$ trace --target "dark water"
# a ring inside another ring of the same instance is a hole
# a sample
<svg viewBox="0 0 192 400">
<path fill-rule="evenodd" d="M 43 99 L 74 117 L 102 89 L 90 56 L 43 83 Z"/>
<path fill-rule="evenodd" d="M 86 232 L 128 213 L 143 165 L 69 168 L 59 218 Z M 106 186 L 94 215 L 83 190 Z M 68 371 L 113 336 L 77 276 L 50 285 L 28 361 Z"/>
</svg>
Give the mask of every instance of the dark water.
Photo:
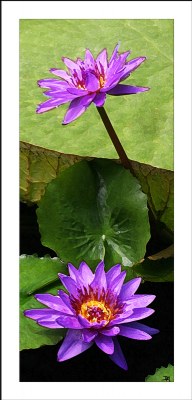
<svg viewBox="0 0 192 400">
<path fill-rule="evenodd" d="M 53 346 L 44 346 L 38 349 L 32 350 L 23 350 L 20 354 L 20 382 L 70 382 L 74 381 L 83 382 L 140 382 L 144 381 L 146 376 L 154 373 L 156 368 L 165 367 L 170 363 L 173 364 L 173 296 L 174 289 L 172 283 L 157 283 L 145 282 L 137 293 L 155 294 L 156 298 L 151 306 L 156 312 L 151 316 L 141 321 L 152 327 L 160 329 L 160 333 L 154 336 L 152 340 L 146 341 L 138 341 L 120 337 L 119 341 L 129 366 L 128 371 L 124 371 L 117 366 L 101 351 L 95 345 L 84 353 L 67 361 L 60 363 L 56 361 L 57 352 L 61 343 Z M 41 256 L 48 254 L 55 256 L 54 252 L 41 245 L 35 211 L 36 207 L 31 207 L 21 204 L 20 219 L 21 219 L 20 240 L 20 254 L 37 254 Z M 147 252 L 151 254 L 171 244 L 169 236 L 165 241 L 152 224 L 152 238 L 148 246 Z"/>
</svg>

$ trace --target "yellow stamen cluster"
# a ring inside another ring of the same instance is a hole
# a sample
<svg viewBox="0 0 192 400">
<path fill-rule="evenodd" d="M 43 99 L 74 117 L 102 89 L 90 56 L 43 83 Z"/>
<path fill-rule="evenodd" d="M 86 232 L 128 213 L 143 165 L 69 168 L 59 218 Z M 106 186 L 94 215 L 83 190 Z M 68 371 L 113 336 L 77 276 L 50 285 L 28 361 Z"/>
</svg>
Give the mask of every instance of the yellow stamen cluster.
<svg viewBox="0 0 192 400">
<path fill-rule="evenodd" d="M 97 322 L 106 321 L 106 325 L 108 323 L 111 317 L 111 311 L 103 302 L 95 300 L 91 300 L 86 302 L 81 305 L 80 314 L 90 322 Z"/>
<path fill-rule="evenodd" d="M 101 75 L 100 76 L 99 80 L 100 86 L 100 88 L 104 87 L 105 81 L 104 77 Z"/>
<path fill-rule="evenodd" d="M 77 87 L 79 89 L 85 89 L 85 85 L 83 84 L 78 84 Z"/>
</svg>

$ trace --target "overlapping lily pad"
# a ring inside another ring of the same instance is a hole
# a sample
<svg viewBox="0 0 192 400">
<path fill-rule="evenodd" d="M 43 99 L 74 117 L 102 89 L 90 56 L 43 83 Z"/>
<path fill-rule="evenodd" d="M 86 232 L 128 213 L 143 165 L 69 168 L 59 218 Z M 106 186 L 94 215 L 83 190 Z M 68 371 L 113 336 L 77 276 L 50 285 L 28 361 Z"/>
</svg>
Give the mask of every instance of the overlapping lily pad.
<svg viewBox="0 0 192 400">
<path fill-rule="evenodd" d="M 63 170 L 74 164 L 74 163 L 79 161 L 83 158 L 73 155 L 66 155 L 58 152 L 52 151 L 39 147 L 22 142 L 20 144 L 20 195 L 21 201 L 31 203 L 35 203 L 39 202 L 45 191 L 46 185 L 53 179 Z"/>
<path fill-rule="evenodd" d="M 57 276 L 58 272 L 64 272 L 65 270 L 64 264 L 58 259 L 52 259 L 48 257 L 40 258 L 33 256 L 26 256 L 24 255 L 20 257 L 20 350 L 33 348 L 37 348 L 43 345 L 53 345 L 60 341 L 65 335 L 65 329 L 57 329 L 53 330 L 41 327 L 28 318 L 24 317 L 23 312 L 24 310 L 34 308 L 44 308 L 44 306 L 35 300 L 34 295 L 36 293 L 42 293 L 46 292 L 56 294 L 58 289 L 63 288 Z"/>
<path fill-rule="evenodd" d="M 98 160 L 89 162 L 82 161 L 65 170 L 47 186 L 45 193 L 40 203 L 37 212 L 42 243 L 46 246 L 52 248 L 60 258 L 67 262 L 72 262 L 76 264 L 83 260 L 93 265 L 104 257 L 108 268 L 119 261 L 124 266 L 130 266 L 144 256 L 146 249 L 146 245 L 150 237 L 150 232 L 148 219 L 147 198 L 141 190 L 137 179 L 121 166 L 111 161 Z"/>
<path fill-rule="evenodd" d="M 174 261 L 173 257 L 170 257 L 166 259 L 162 258 L 157 260 L 153 260 L 149 258 L 147 258 L 141 263 L 136 264 L 133 268 L 132 267 L 134 273 L 138 276 L 142 276 L 142 277 L 145 281 L 158 282 L 172 282 L 174 278 Z"/>
<path fill-rule="evenodd" d="M 64 68 L 60 57 L 65 56 L 71 58 L 83 57 L 86 47 L 90 48 L 94 56 L 98 54 L 102 48 L 107 48 L 109 55 L 118 41 L 121 41 L 120 51 L 132 50 L 131 58 L 146 55 L 148 60 L 129 77 L 125 83 L 132 85 L 147 86 L 151 88 L 149 92 L 130 96 L 108 97 L 106 104 L 106 109 L 117 133 L 130 159 L 143 163 L 170 170 L 173 168 L 173 20 L 50 20 L 21 20 L 20 25 L 20 137 L 22 141 L 67 154 L 104 158 L 118 158 L 105 130 L 95 107 L 91 105 L 85 114 L 73 123 L 66 126 L 61 125 L 67 104 L 41 115 L 35 113 L 37 104 L 46 100 L 37 84 L 38 79 L 52 77 L 49 68 Z"/>
</svg>

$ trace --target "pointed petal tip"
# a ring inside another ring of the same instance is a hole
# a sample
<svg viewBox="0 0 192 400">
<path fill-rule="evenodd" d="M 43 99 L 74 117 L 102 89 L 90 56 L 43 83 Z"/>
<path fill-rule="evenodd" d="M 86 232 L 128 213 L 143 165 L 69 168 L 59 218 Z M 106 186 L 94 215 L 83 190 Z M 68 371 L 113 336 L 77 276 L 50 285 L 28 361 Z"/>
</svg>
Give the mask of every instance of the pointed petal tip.
<svg viewBox="0 0 192 400">
<path fill-rule="evenodd" d="M 148 87 L 143 87 L 143 91 L 147 91 L 151 89 Z"/>
<path fill-rule="evenodd" d="M 100 260 L 100 261 L 97 266 L 98 267 L 105 269 L 104 259 Z"/>
<path fill-rule="evenodd" d="M 73 267 L 71 268 L 75 268 L 75 267 L 72 263 L 68 262 L 70 263 L 67 263 L 67 265 L 68 271 L 71 266 Z"/>
<path fill-rule="evenodd" d="M 126 371 L 128 370 L 128 366 L 126 362 L 126 360 L 124 364 L 118 365 L 120 368 Z"/>
<path fill-rule="evenodd" d="M 37 106 L 36 111 L 37 114 L 41 114 L 47 111 L 48 110 L 43 110 L 41 106 L 41 104 Z M 43 103 L 42 102 L 42 104 L 43 104 Z"/>
<path fill-rule="evenodd" d="M 61 281 L 63 281 L 61 280 L 67 276 L 61 273 L 58 273 L 58 276 Z"/>
</svg>

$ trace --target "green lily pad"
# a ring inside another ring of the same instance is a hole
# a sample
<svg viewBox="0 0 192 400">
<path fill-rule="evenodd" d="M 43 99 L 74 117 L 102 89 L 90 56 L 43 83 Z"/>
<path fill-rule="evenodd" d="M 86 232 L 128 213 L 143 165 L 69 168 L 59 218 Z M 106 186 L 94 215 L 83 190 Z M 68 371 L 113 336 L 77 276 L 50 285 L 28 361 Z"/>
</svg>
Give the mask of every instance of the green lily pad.
<svg viewBox="0 0 192 400">
<path fill-rule="evenodd" d="M 174 261 L 173 257 L 170 257 L 166 259 L 163 258 L 158 260 L 154 260 L 147 258 L 141 263 L 135 264 L 132 269 L 133 269 L 135 274 L 138 276 L 142 276 L 142 277 L 145 281 L 158 282 L 172 282 L 174 279 Z"/>
<path fill-rule="evenodd" d="M 174 382 L 174 366 L 170 364 L 169 363 L 167 367 L 165 367 L 157 368 L 155 374 L 153 375 L 149 375 L 145 378 L 145 382 Z"/>
<path fill-rule="evenodd" d="M 132 176 L 130 172 L 113 162 L 105 160 L 99 160 L 90 162 L 82 161 L 65 170 L 47 185 L 45 193 L 39 204 L 37 214 L 42 243 L 56 252 L 58 256 L 66 262 L 72 262 L 77 264 L 83 260 L 94 267 L 100 259 L 105 259 L 107 268 L 118 262 L 125 266 L 130 266 L 144 256 L 146 249 L 146 245 L 150 237 L 150 232 L 148 219 L 147 198 L 141 190 L 137 179 Z"/>
<path fill-rule="evenodd" d="M 38 203 L 43 195 L 44 195 L 47 184 L 59 174 L 63 170 L 77 162 L 82 160 L 82 157 L 60 153 L 25 143 L 21 141 L 20 146 L 20 192 L 22 201 L 32 203 Z M 173 172 L 166 170 L 156 168 L 149 165 L 143 164 L 130 160 L 133 172 L 140 182 L 143 192 L 147 194 L 148 199 L 148 203 L 156 220 L 163 222 L 168 230 L 172 232 L 174 223 L 174 198 L 173 193 L 174 189 Z"/>
<path fill-rule="evenodd" d="M 53 151 L 48 150 L 37 146 L 30 145 L 24 142 L 20 142 L 20 197 L 22 201 L 32 203 L 37 203 L 41 198 L 44 194 L 46 186 L 49 182 L 57 176 L 60 172 L 76 162 L 80 161 L 83 158 L 73 155 L 67 155 Z"/>
<path fill-rule="evenodd" d="M 127 270 L 127 275 L 126 280 L 131 279 L 137 276 L 141 276 L 144 281 L 159 282 L 169 282 L 174 280 L 174 246 L 172 245 L 167 248 L 142 260 L 138 263 L 134 264 L 132 267 Z"/>
<path fill-rule="evenodd" d="M 172 170 L 173 166 L 173 20 L 155 20 L 151 19 L 139 20 L 109 20 L 55 20 L 29 19 L 20 21 L 20 139 L 25 142 L 67 154 L 73 154 L 84 156 L 113 159 L 118 157 L 99 116 L 96 107 L 92 104 L 80 118 L 66 126 L 62 125 L 63 117 L 67 109 L 67 104 L 41 115 L 35 114 L 36 106 L 46 100 L 37 84 L 38 79 L 54 77 L 49 71 L 50 68 L 63 68 L 62 55 L 71 58 L 84 57 L 85 49 L 89 47 L 95 57 L 104 47 L 108 49 L 109 57 L 117 41 L 121 41 L 120 51 L 133 50 L 130 59 L 140 56 L 147 56 L 147 61 L 140 66 L 124 83 L 131 85 L 150 87 L 150 91 L 133 96 L 107 96 L 106 110 L 117 133 L 130 159 L 161 168 Z"/>
<path fill-rule="evenodd" d="M 33 256 L 22 255 L 20 258 L 20 350 L 37 348 L 43 345 L 53 345 L 60 341 L 65 335 L 66 329 L 53 329 L 44 328 L 36 324 L 36 322 L 24 316 L 23 312 L 28 309 L 35 308 L 45 308 L 45 306 L 38 302 L 34 297 L 34 293 L 43 293 L 47 292 L 55 295 L 57 294 L 57 290 L 63 288 L 57 276 L 57 272 L 66 272 L 63 262 L 58 259 L 52 259 L 48 257 L 40 258 Z"/>
<path fill-rule="evenodd" d="M 136 162 L 132 162 L 132 165 L 135 176 L 137 177 L 141 185 L 143 192 L 147 194 L 149 206 L 156 220 L 160 221 L 167 227 L 169 231 L 174 232 L 174 175 L 173 171 L 156 168 L 149 165 L 143 164 Z"/>
</svg>

